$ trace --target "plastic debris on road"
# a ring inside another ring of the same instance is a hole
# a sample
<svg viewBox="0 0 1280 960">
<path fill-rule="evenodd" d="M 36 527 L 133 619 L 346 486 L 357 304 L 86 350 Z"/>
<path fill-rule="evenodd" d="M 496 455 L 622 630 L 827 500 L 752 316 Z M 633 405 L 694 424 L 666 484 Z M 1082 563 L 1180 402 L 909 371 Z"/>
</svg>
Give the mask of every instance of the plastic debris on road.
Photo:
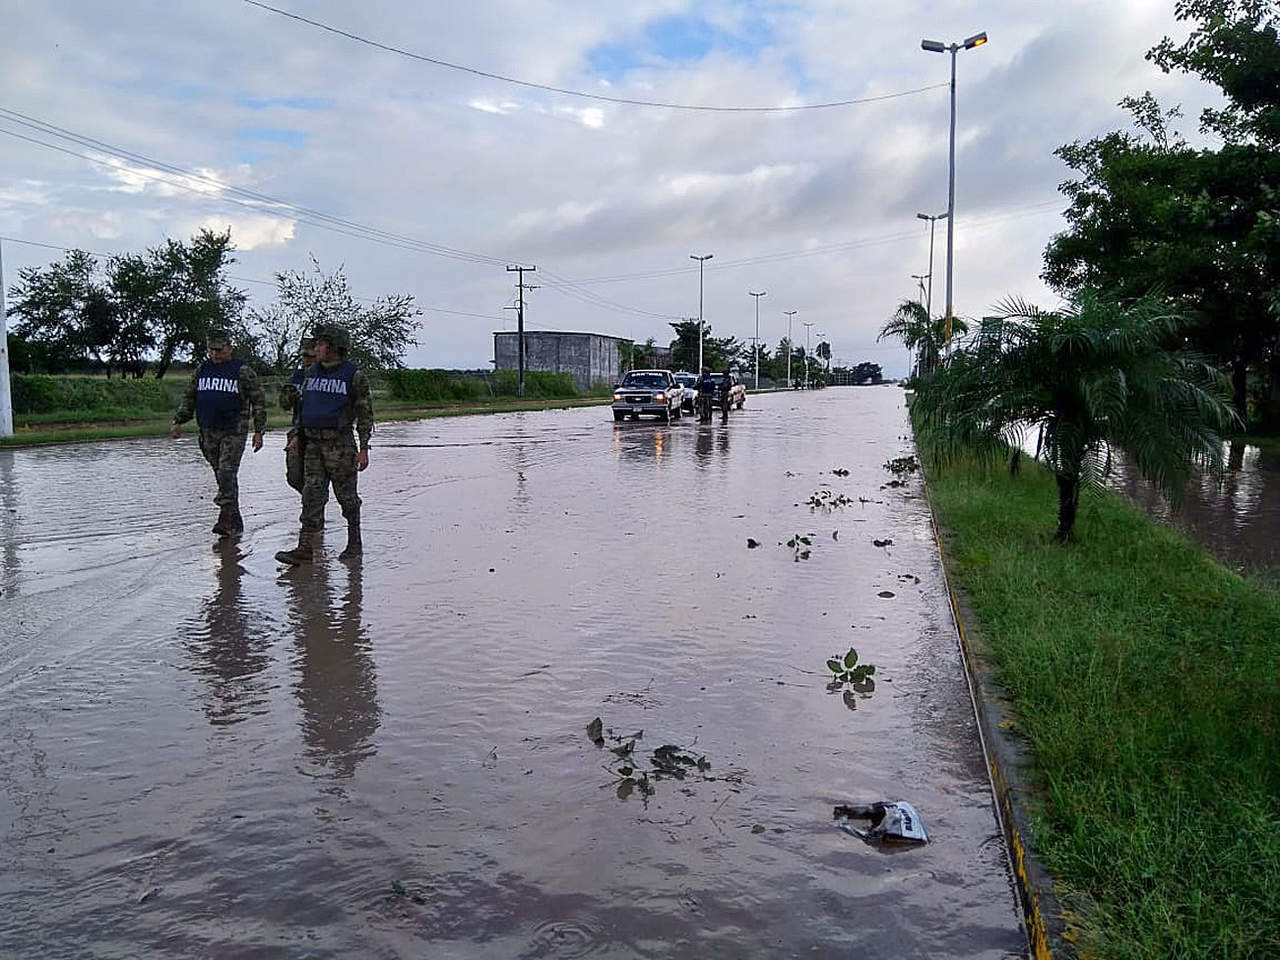
<svg viewBox="0 0 1280 960">
<path fill-rule="evenodd" d="M 905 801 L 891 802 L 878 802 L 867 805 L 836 805 L 833 814 L 839 828 L 869 843 L 882 843 L 923 844 L 928 842 L 928 836 L 921 817 L 913 805 Z M 864 828 L 856 825 L 853 821 L 868 821 L 868 826 Z"/>
</svg>

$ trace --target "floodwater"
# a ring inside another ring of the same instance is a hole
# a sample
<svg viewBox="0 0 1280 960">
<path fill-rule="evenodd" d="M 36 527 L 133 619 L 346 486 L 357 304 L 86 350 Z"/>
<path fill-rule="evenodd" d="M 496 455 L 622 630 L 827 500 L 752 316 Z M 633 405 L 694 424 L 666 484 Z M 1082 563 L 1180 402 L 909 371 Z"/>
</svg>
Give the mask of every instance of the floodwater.
<svg viewBox="0 0 1280 960">
<path fill-rule="evenodd" d="M 1183 501 L 1176 510 L 1121 458 L 1117 458 L 1110 486 L 1132 500 L 1154 517 L 1178 529 L 1233 569 L 1275 577 L 1280 576 L 1280 455 L 1240 441 L 1230 441 L 1225 452 L 1227 468 L 1220 484 L 1210 476 L 1200 476 L 1186 489 Z"/>
<path fill-rule="evenodd" d="M 280 435 L 244 461 L 240 483 L 248 532 L 237 544 L 213 545 L 212 479 L 192 440 L 155 439 L 0 452 L 0 782 L 0 955 L 121 958 L 1014 957 L 1026 950 L 918 478 L 892 489 L 883 462 L 910 451 L 901 391 L 888 387 L 756 396 L 725 425 L 617 423 L 599 408 L 378 425 L 370 469 L 361 477 L 367 557 L 354 566 L 335 560 L 345 537 L 333 502 L 322 562 L 282 573 L 272 555 L 294 536 L 298 501 L 284 484 Z M 835 803 L 911 800 L 933 837 L 928 847 L 874 848 L 832 826 Z M 684 779 L 651 775 L 650 792 L 617 782 L 618 749 L 634 736 L 633 776 L 667 743 L 682 748 Z M 853 646 L 878 672 L 861 693 L 826 689 L 826 659 Z M 814 511 L 804 501 L 825 489 L 853 503 Z M 784 541 L 811 535 L 806 559 Z M 596 716 L 605 728 L 601 747 L 586 732 Z"/>
</svg>

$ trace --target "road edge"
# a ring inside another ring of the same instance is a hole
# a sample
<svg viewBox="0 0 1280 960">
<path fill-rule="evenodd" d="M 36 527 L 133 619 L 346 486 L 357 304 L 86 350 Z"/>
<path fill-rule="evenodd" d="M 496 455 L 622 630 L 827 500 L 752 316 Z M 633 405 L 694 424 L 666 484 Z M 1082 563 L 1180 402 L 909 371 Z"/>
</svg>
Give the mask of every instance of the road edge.
<svg viewBox="0 0 1280 960">
<path fill-rule="evenodd" d="M 1068 927 L 1054 889 L 1053 878 L 1036 857 L 1031 841 L 1034 836 L 1029 811 L 1032 792 L 1021 774 L 1030 766 L 1030 750 L 1026 743 L 1009 732 L 1017 727 L 1015 708 L 996 681 L 975 627 L 973 612 L 955 591 L 940 526 L 926 480 L 922 475 L 934 538 L 965 673 L 993 798 L 994 811 L 1004 839 L 1011 877 L 1018 896 L 1031 959 L 1036 960 L 1075 960 L 1077 954 L 1067 935 Z"/>
</svg>

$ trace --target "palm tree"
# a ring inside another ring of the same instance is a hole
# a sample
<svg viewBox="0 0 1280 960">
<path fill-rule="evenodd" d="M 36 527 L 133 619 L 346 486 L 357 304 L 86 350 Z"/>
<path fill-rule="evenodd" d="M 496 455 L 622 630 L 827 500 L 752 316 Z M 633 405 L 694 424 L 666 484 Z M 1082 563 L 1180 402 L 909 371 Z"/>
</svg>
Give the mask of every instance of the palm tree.
<svg viewBox="0 0 1280 960">
<path fill-rule="evenodd" d="M 1031 431 L 1040 430 L 1038 457 L 1055 474 L 1058 491 L 1057 541 L 1064 542 L 1072 537 L 1081 486 L 1098 489 L 1109 471 L 1112 449 L 1125 450 L 1143 476 L 1176 502 L 1194 466 L 1221 470 L 1224 433 L 1239 424 L 1226 378 L 1203 358 L 1173 349 L 1185 321 L 1151 298 L 1124 305 L 1087 292 L 1061 311 L 1045 311 L 1016 298 L 996 306 L 1001 315 L 984 319 L 976 333 L 936 373 L 919 384 L 913 406 L 923 449 L 936 463 L 968 452 L 1003 457 Z"/>
<path fill-rule="evenodd" d="M 918 357 L 917 372 L 920 376 L 927 376 L 939 366 L 942 347 L 946 344 L 946 316 L 930 318 L 922 302 L 908 299 L 901 302 L 890 319 L 881 329 L 876 342 L 888 338 L 901 339 L 907 349 L 915 353 Z M 963 319 L 952 317 L 952 337 L 965 334 L 969 328 Z"/>
</svg>

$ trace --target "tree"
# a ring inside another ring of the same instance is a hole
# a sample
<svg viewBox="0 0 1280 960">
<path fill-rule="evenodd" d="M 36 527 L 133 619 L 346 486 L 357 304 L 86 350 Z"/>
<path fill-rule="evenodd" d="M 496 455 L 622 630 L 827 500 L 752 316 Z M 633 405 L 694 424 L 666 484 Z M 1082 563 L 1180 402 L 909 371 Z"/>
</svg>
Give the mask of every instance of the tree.
<svg viewBox="0 0 1280 960">
<path fill-rule="evenodd" d="M 861 385 L 866 383 L 879 384 L 883 378 L 881 365 L 870 362 L 860 362 L 850 371 L 851 382 L 856 385 Z"/>
<path fill-rule="evenodd" d="M 672 365 L 676 369 L 698 372 L 699 340 L 699 325 L 697 319 L 673 322 L 669 325 L 676 331 L 676 337 L 670 344 Z M 734 337 L 712 338 L 710 325 L 703 322 L 702 348 L 703 364 L 713 370 L 723 370 L 735 363 L 742 366 L 744 344 Z"/>
<path fill-rule="evenodd" d="M 312 257 L 313 271 L 286 271 L 277 273 L 277 299 L 273 306 L 249 312 L 251 329 L 263 340 L 267 361 L 282 371 L 288 367 L 296 341 L 321 325 L 335 326 L 347 332 L 350 338 L 349 358 L 362 367 L 379 369 L 403 367 L 403 354 L 417 342 L 413 336 L 416 325 L 414 318 L 422 314 L 410 294 L 384 295 L 363 306 L 351 292 L 342 265 L 329 275 L 325 273 L 316 259 Z"/>
<path fill-rule="evenodd" d="M 923 303 L 918 300 L 905 299 L 899 305 L 891 318 L 881 329 L 876 342 L 886 339 L 900 339 L 906 348 L 917 356 L 917 374 L 926 377 L 937 368 L 940 362 L 941 352 L 947 341 L 946 316 L 930 318 Z M 952 338 L 964 335 L 969 328 L 963 319 L 953 316 L 952 321 Z"/>
<path fill-rule="evenodd" d="M 918 384 L 913 410 L 924 450 L 937 463 L 974 452 L 983 457 L 1007 456 L 1010 447 L 1017 450 L 1028 431 L 1041 430 L 1038 455 L 1055 476 L 1058 492 L 1058 520 L 1055 539 L 1065 543 L 1073 533 L 1081 487 L 1098 488 L 1109 471 L 1111 450 L 1125 450 L 1146 479 L 1176 501 L 1194 466 L 1217 470 L 1222 466 L 1223 434 L 1236 424 L 1224 376 L 1204 358 L 1174 349 L 1187 322 L 1150 297 L 1125 306 L 1087 291 L 1063 311 L 1044 311 L 1016 299 L 998 306 L 1002 315 L 984 318 L 975 336 L 954 351 L 948 362 Z"/>
<path fill-rule="evenodd" d="M 1201 132 L 1222 138 L 1219 149 L 1192 149 L 1168 128 L 1180 112 L 1161 109 L 1152 94 L 1120 101 L 1133 114 L 1141 135 L 1118 133 L 1063 146 L 1056 154 L 1082 175 L 1060 187 L 1071 203 L 1066 213 L 1070 229 L 1054 239 L 1046 251 L 1044 277 L 1051 286 L 1068 294 L 1082 287 L 1102 287 L 1121 299 L 1157 291 L 1194 319 L 1187 332 L 1195 343 L 1231 370 L 1234 399 L 1241 413 L 1247 413 L 1250 369 L 1269 370 L 1264 400 L 1280 418 L 1280 311 L 1276 311 L 1280 279 L 1280 223 L 1275 212 L 1280 189 L 1280 45 L 1275 4 L 1261 0 L 1183 0 L 1175 7 L 1179 20 L 1195 22 L 1190 37 L 1179 45 L 1167 37 L 1146 55 L 1163 70 L 1191 73 L 1221 88 L 1227 105 L 1201 112 Z"/>
<path fill-rule="evenodd" d="M 159 355 L 154 376 L 161 379 L 175 359 L 196 359 L 205 353 L 205 340 L 210 329 L 221 327 L 230 330 L 238 341 L 243 341 L 246 333 L 242 318 L 246 297 L 244 292 L 229 285 L 223 271 L 234 261 L 230 230 L 218 234 L 204 228 L 187 243 L 171 239 L 147 252 L 145 269 L 152 273 L 146 288 L 150 295 L 148 310 Z"/>
<path fill-rule="evenodd" d="M 98 260 L 84 250 L 70 250 L 62 259 L 44 267 L 27 267 L 19 270 L 18 281 L 9 291 L 11 302 L 7 313 L 18 318 L 14 330 L 32 344 L 44 343 L 70 357 L 73 362 L 83 362 L 90 357 L 101 363 L 103 354 L 112 340 L 115 322 L 110 298 L 98 275 Z"/>
</svg>

